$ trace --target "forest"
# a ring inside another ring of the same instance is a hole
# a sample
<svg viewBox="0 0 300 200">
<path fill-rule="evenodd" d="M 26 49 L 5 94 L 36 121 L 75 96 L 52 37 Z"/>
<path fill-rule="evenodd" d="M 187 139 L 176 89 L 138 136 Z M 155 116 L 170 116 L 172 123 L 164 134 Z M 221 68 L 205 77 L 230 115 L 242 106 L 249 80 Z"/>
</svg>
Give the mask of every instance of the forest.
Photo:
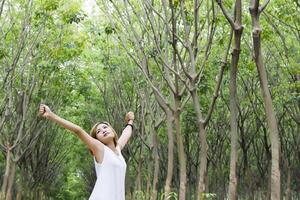
<svg viewBox="0 0 300 200">
<path fill-rule="evenodd" d="M 129 110 L 135 113 L 134 130 L 129 142 L 121 152 L 127 162 L 126 187 L 126 200 L 251 200 L 300 200 L 300 6 L 299 0 L 248 0 L 71 0 L 0 0 L 0 182 L 0 200 L 88 200 L 96 180 L 93 158 L 89 150 L 74 134 L 39 116 L 39 105 L 44 102 L 56 113 L 81 127 L 88 132 L 97 121 L 109 121 L 119 135 L 125 126 L 124 117 Z"/>
</svg>

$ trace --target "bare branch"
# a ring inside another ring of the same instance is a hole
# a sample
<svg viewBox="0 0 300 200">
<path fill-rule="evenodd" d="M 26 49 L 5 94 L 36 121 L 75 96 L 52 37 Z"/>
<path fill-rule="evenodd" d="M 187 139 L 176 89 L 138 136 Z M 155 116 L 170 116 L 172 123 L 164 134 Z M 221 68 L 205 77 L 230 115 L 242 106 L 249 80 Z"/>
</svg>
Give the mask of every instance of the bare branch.
<svg viewBox="0 0 300 200">
<path fill-rule="evenodd" d="M 166 19 L 165 21 L 165 18 L 150 4 L 152 3 L 146 3 L 146 5 L 147 5 L 153 10 L 151 11 L 155 11 L 153 12 L 158 15 L 161 20 L 163 21 L 166 26 L 168 26 L 168 23 Z M 148 2 L 147 0 L 146 2 Z"/>
<path fill-rule="evenodd" d="M 3 11 L 5 0 L 2 0 L 0 8 L 0 18 L 1 16 Z"/>
<path fill-rule="evenodd" d="M 179 77 L 182 82 L 185 82 L 185 80 L 181 77 L 179 73 L 169 66 L 169 65 L 166 60 L 162 57 L 163 53 L 161 50 L 160 45 L 158 41 L 158 38 L 155 32 L 155 30 L 153 20 L 148 14 L 147 16 L 150 22 L 150 26 L 153 33 L 155 44 L 160 56 L 159 57 L 163 64 L 163 66 Z M 159 66 L 160 66 L 156 57 L 154 57 L 154 59 L 162 75 L 167 82 L 171 89 L 173 93 L 175 93 L 175 89 L 174 84 L 173 85 L 169 78 L 168 73 L 164 73 L 160 68 Z M 150 11 L 152 17 L 153 16 L 151 12 Z M 181 63 L 183 64 L 182 61 Z M 180 58 L 181 60 L 181 57 Z"/>
<path fill-rule="evenodd" d="M 182 0 L 180 4 L 181 8 L 181 11 L 182 19 L 184 27 L 185 33 L 185 42 L 186 48 L 189 54 L 190 61 L 191 67 L 191 71 L 192 75 L 186 71 L 183 64 L 183 70 L 187 77 L 192 80 L 195 76 L 195 61 L 194 56 L 195 58 L 192 48 L 191 43 L 189 39 L 189 28 L 187 23 L 186 18 L 184 11 L 184 5 Z M 176 51 L 178 55 L 178 57 L 182 57 L 181 56 L 176 49 Z M 196 34 L 198 33 L 193 33 Z"/>
<path fill-rule="evenodd" d="M 204 71 L 204 67 L 206 63 L 206 61 L 207 61 L 210 54 L 210 51 L 212 43 L 213 37 L 215 32 L 215 28 L 213 25 L 210 30 L 210 34 L 209 32 L 207 43 L 205 52 L 205 56 L 203 60 L 202 59 L 202 64 L 199 71 L 196 76 L 195 79 L 196 82 L 199 82 L 203 71 Z M 200 57 L 197 57 L 196 61 L 196 65 L 198 62 L 198 58 Z"/>
<path fill-rule="evenodd" d="M 177 48 L 174 48 L 175 52 L 178 56 L 179 61 L 181 65 L 183 71 L 186 76 L 191 80 L 193 79 L 191 75 L 186 71 L 186 68 L 184 63 L 185 63 L 180 55 L 179 54 L 181 53 L 179 53 Z"/>
<path fill-rule="evenodd" d="M 198 38 L 200 34 L 200 32 L 198 32 L 199 15 L 199 8 L 201 4 L 200 5 L 199 0 L 195 0 L 194 5 L 194 36 L 192 42 L 194 48 L 195 46 L 195 51 L 197 51 Z M 197 55 L 197 52 L 194 52 L 195 55 Z"/>
<path fill-rule="evenodd" d="M 225 68 L 227 63 L 227 59 L 231 44 L 233 35 L 233 31 L 231 29 L 231 32 L 230 37 L 227 49 L 224 55 L 224 56 L 218 77 L 217 84 L 216 83 L 214 94 L 212 98 L 211 104 L 209 108 L 209 110 L 206 119 L 204 121 L 204 127 L 206 127 L 211 117 L 212 113 L 213 112 L 216 101 L 219 95 L 219 93 L 222 81 Z"/>
<path fill-rule="evenodd" d="M 125 44 L 123 40 L 121 40 L 121 44 L 125 50 L 127 54 L 127 56 L 128 54 L 141 70 L 145 76 L 147 81 L 150 85 L 156 95 L 156 97 L 161 106 L 165 109 L 168 107 L 171 111 L 172 109 L 163 96 L 159 91 L 154 85 L 151 80 L 149 76 L 149 74 L 147 70 L 147 66 L 143 66 L 146 65 L 148 65 L 144 63 L 146 62 L 144 61 L 138 60 L 138 59 L 134 57 L 132 53 L 128 51 Z M 143 62 L 144 64 L 142 64 Z M 120 37 L 119 38 L 120 40 Z"/>
<path fill-rule="evenodd" d="M 259 5 L 259 9 L 258 7 L 260 13 L 264 11 L 264 10 L 267 6 L 269 4 L 270 0 L 265 0 L 263 4 L 260 6 Z"/>
<path fill-rule="evenodd" d="M 182 103 L 179 109 L 181 113 L 181 111 L 182 111 L 189 100 L 191 96 L 191 93 L 188 93 L 188 94 L 182 102 Z"/>
<path fill-rule="evenodd" d="M 157 65 L 160 72 L 163 78 L 164 79 L 174 95 L 176 93 L 174 84 L 172 83 L 169 76 L 169 72 L 165 72 L 165 74 L 159 66 L 160 66 L 160 65 L 157 60 L 158 59 L 154 58 L 156 65 Z"/>
<path fill-rule="evenodd" d="M 228 14 L 228 12 L 223 5 L 222 0 L 217 0 L 217 3 L 220 7 L 225 17 L 228 21 L 233 29 L 234 29 L 235 25 L 234 24 L 233 18 Z"/>
</svg>

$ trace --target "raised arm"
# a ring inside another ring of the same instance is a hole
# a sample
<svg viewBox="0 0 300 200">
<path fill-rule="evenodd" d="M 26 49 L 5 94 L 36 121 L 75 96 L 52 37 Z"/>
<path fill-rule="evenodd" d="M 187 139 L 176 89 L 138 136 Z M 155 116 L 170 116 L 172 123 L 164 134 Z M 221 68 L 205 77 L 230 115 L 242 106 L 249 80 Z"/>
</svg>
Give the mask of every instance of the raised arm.
<svg viewBox="0 0 300 200">
<path fill-rule="evenodd" d="M 104 148 L 102 143 L 92 137 L 79 126 L 71 122 L 60 117 L 51 111 L 49 107 L 46 105 L 41 103 L 39 111 L 40 115 L 46 118 L 71 131 L 77 135 L 88 147 L 93 153 L 95 155 L 103 154 L 102 153 Z"/>
<path fill-rule="evenodd" d="M 118 146 L 119 144 L 120 149 L 123 149 L 125 145 L 126 145 L 132 134 L 133 128 L 134 117 L 134 113 L 132 112 L 128 112 L 125 117 L 125 121 L 127 122 L 127 126 L 123 129 L 122 133 L 118 141 Z"/>
</svg>

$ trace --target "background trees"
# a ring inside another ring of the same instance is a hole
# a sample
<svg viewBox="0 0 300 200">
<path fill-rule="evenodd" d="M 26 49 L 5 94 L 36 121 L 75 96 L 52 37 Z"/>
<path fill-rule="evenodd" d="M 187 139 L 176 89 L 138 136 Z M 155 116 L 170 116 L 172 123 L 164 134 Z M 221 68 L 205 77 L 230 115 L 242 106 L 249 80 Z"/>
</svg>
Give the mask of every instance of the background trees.
<svg viewBox="0 0 300 200">
<path fill-rule="evenodd" d="M 37 109 L 40 102 L 48 103 L 59 114 L 82 126 L 88 131 L 96 121 L 109 120 L 118 132 L 122 131 L 125 112 L 133 109 L 137 117 L 134 136 L 123 152 L 128 164 L 126 194 L 128 199 L 157 199 L 171 197 L 181 199 L 211 198 L 215 199 L 242 198 L 280 199 L 279 195 L 288 199 L 296 198 L 299 191 L 300 140 L 299 111 L 299 15 L 299 5 L 293 1 L 280 1 L 262 3 L 262 7 L 254 6 L 251 12 L 253 17 L 260 12 L 260 47 L 252 39 L 252 32 L 256 30 L 257 23 L 251 28 L 251 14 L 247 11 L 251 4 L 227 1 L 105 1 L 99 1 L 93 12 L 87 11 L 80 1 L 30 1 L 2 0 L 0 4 L 1 41 L 0 48 L 0 89 L 0 140 L 1 150 L 0 161 L 1 199 L 82 199 L 88 197 L 94 183 L 93 162 L 87 149 L 71 134 L 37 117 Z M 263 57 L 266 75 L 265 92 L 269 91 L 276 117 L 278 136 L 275 147 L 267 121 L 269 115 L 264 109 L 264 100 L 260 90 L 261 85 L 255 64 L 258 55 Z M 281 170 L 280 181 L 275 184 L 271 169 L 274 164 Z M 238 70 L 237 77 L 232 69 Z M 230 126 L 230 119 L 236 123 Z M 240 28 L 243 24 L 243 35 Z"/>
</svg>

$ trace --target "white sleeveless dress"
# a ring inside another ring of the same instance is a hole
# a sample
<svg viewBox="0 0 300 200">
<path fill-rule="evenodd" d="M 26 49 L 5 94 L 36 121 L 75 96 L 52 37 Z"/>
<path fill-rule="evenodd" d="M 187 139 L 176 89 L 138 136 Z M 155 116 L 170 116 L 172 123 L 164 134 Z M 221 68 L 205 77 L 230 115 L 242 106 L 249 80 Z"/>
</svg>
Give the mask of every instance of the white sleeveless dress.
<svg viewBox="0 0 300 200">
<path fill-rule="evenodd" d="M 104 145 L 104 155 L 103 160 L 101 164 L 96 161 L 95 156 L 94 159 L 95 167 L 97 178 L 95 185 L 89 200 L 125 200 L 125 183 L 126 163 L 118 146 L 117 150 L 119 153 L 119 156 L 108 147 Z"/>
</svg>

